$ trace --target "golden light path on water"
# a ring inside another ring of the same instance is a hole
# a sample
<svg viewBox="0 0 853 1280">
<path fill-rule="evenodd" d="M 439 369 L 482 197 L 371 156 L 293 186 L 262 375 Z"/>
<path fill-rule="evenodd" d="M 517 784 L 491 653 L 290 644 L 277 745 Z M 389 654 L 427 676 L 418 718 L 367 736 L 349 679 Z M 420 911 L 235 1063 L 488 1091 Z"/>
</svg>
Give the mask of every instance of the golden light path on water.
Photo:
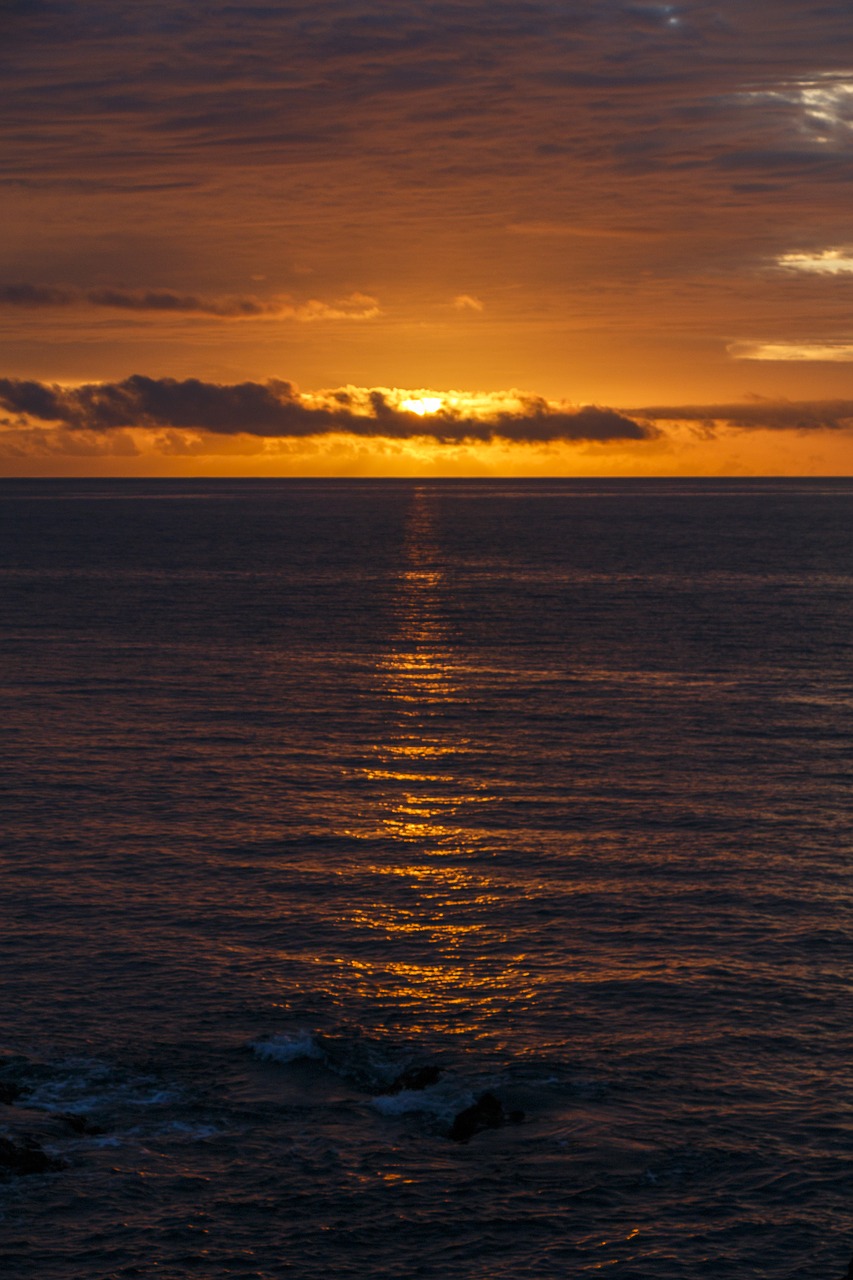
<svg viewBox="0 0 853 1280">
<path fill-rule="evenodd" d="M 673 957 L 664 947 L 651 956 L 636 952 L 629 940 L 580 943 L 576 927 L 558 928 L 556 922 L 575 918 L 567 899 L 589 896 L 612 904 L 629 900 L 635 889 L 629 876 L 587 866 L 588 843 L 578 831 L 555 829 L 547 807 L 565 798 L 545 759 L 535 774 L 523 767 L 525 746 L 502 716 L 497 724 L 489 712 L 531 676 L 505 661 L 454 646 L 453 618 L 458 584 L 447 576 L 435 518 L 436 494 L 426 486 L 414 488 L 404 530 L 403 559 L 396 586 L 395 626 L 374 664 L 368 695 L 381 710 L 374 722 L 381 726 L 352 775 L 362 798 L 356 821 L 341 831 L 370 853 L 359 869 L 360 894 L 337 904 L 338 921 L 366 943 L 338 963 L 350 982 L 349 991 L 374 1007 L 380 1017 L 404 1021 L 408 1031 L 491 1038 L 525 1053 L 525 1028 L 537 1023 L 539 1040 L 546 1011 L 565 998 L 566 985 L 674 980 L 702 967 L 701 953 Z M 576 681 L 668 687 L 669 675 L 580 666 L 572 672 Z M 608 780 L 572 772 L 574 792 L 606 804 Z M 549 825 L 537 832 L 531 825 L 531 812 L 540 811 Z M 598 838 L 597 851 L 607 863 L 608 841 Z"/>
<path fill-rule="evenodd" d="M 361 777 L 384 788 L 377 807 L 379 821 L 369 834 L 391 852 L 368 868 L 376 883 L 374 902 L 353 908 L 345 918 L 351 926 L 371 932 L 388 943 L 383 959 L 360 964 L 366 993 L 370 987 L 388 1008 L 421 1008 L 432 1032 L 468 1032 L 505 1008 L 507 998 L 533 983 L 522 952 L 514 953 L 511 938 L 495 936 L 498 914 L 490 909 L 505 898 L 507 887 L 484 870 L 484 831 L 471 817 L 497 800 L 491 778 L 473 775 L 477 746 L 455 728 L 452 703 L 468 702 L 473 693 L 465 684 L 475 672 L 455 653 L 444 615 L 444 593 L 452 589 L 446 582 L 435 532 L 431 494 L 420 486 L 414 490 L 404 536 L 405 569 L 400 573 L 396 611 L 398 627 L 375 669 L 378 700 L 387 708 L 387 733 L 373 745 L 373 760 L 362 767 Z"/>
</svg>

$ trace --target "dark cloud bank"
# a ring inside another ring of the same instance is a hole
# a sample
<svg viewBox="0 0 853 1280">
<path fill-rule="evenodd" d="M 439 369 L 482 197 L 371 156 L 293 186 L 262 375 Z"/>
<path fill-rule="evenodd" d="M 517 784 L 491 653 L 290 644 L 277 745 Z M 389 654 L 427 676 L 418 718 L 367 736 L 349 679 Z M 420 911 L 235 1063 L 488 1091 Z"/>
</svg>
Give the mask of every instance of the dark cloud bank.
<svg viewBox="0 0 853 1280">
<path fill-rule="evenodd" d="M 127 290 L 115 288 L 80 290 L 26 283 L 0 285 L 0 305 L 31 309 L 65 307 L 82 304 L 131 311 L 205 315 L 226 319 L 250 318 L 275 314 L 281 307 L 252 297 L 212 299 L 178 293 L 172 290 Z"/>
<path fill-rule="evenodd" d="M 692 405 L 672 407 L 650 407 L 636 412 L 638 416 L 651 421 L 674 421 L 693 424 L 712 430 L 721 422 L 742 430 L 802 431 L 837 430 L 848 430 L 853 422 L 853 400 L 800 401 L 768 400 L 757 399 L 751 403 Z"/>
<path fill-rule="evenodd" d="M 487 441 L 498 438 L 522 442 L 572 441 L 597 442 L 644 440 L 657 434 L 653 427 L 606 408 L 588 406 L 568 411 L 555 409 L 542 399 L 530 398 L 519 413 L 500 412 L 483 419 L 446 410 L 426 417 L 395 408 L 380 389 L 369 394 L 370 413 L 357 411 L 346 391 L 335 394 L 325 406 L 305 402 L 291 384 L 281 381 L 222 385 L 195 380 L 157 379 L 136 375 L 117 383 L 87 384 L 72 388 L 32 381 L 0 378 L 0 405 L 12 413 L 74 429 L 105 431 L 126 427 L 199 429 L 221 435 L 244 434 L 273 438 L 301 437 L 334 432 L 401 438 L 429 436 L 446 443 L 468 440 Z"/>
<path fill-rule="evenodd" d="M 676 422 L 691 424 L 713 433 L 721 423 L 743 430 L 816 431 L 849 429 L 853 423 L 853 401 L 840 400 L 813 402 L 757 401 L 749 403 L 690 406 L 655 406 L 621 413 L 607 407 L 587 406 L 566 411 L 536 397 L 527 397 L 518 412 L 500 411 L 484 416 L 472 416 L 448 408 L 425 417 L 396 407 L 382 390 L 372 390 L 358 403 L 346 390 L 327 394 L 325 404 L 302 398 L 292 383 L 276 380 L 225 385 L 193 379 L 181 380 L 134 375 L 120 382 L 86 384 L 76 387 L 13 379 L 0 379 L 0 405 L 9 413 L 71 429 L 104 432 L 127 427 L 196 429 L 219 435 L 243 434 L 271 438 L 295 438 L 339 432 L 366 437 L 414 438 L 427 436 L 446 443 L 500 439 L 522 442 L 576 441 L 601 443 L 651 440 L 661 434 L 657 423 Z"/>
</svg>

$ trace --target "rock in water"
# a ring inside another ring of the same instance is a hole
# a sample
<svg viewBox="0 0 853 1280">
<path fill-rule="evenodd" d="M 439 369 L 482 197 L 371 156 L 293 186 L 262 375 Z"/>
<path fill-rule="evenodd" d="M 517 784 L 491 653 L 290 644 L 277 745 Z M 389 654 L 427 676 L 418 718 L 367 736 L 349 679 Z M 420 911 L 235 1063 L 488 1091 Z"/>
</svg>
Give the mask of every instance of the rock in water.
<svg viewBox="0 0 853 1280">
<path fill-rule="evenodd" d="M 63 1162 L 50 1157 L 35 1141 L 13 1142 L 6 1138 L 0 1137 L 0 1170 L 16 1176 L 20 1176 L 62 1169 L 66 1167 Z"/>
<path fill-rule="evenodd" d="M 52 1113 L 52 1118 L 62 1123 L 77 1134 L 90 1136 L 103 1134 L 104 1130 L 99 1126 L 92 1123 L 87 1117 L 72 1113 Z"/>
<path fill-rule="evenodd" d="M 493 1094 L 488 1092 L 481 1095 L 474 1104 L 456 1115 L 448 1137 L 455 1141 L 464 1142 L 479 1132 L 488 1129 L 501 1127 L 507 1123 L 519 1123 L 524 1119 L 524 1113 L 520 1111 L 506 1112 L 501 1101 Z"/>
<path fill-rule="evenodd" d="M 429 1065 L 424 1067 L 407 1069 L 400 1073 L 388 1087 L 380 1091 L 379 1096 L 396 1094 L 403 1091 L 420 1091 L 437 1083 L 441 1074 L 440 1068 L 434 1065 Z"/>
</svg>

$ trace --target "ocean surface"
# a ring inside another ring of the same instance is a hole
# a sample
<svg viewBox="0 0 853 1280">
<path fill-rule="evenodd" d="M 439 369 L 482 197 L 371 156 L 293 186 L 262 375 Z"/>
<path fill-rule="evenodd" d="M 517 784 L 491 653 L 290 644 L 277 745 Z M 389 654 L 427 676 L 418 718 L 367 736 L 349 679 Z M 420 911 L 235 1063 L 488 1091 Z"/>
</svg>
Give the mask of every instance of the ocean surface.
<svg viewBox="0 0 853 1280">
<path fill-rule="evenodd" d="M 595 481 L 0 482 L 1 943 L 0 1132 L 19 1145 L 29 1133 L 57 1167 L 0 1180 L 0 1273 L 11 1280 L 184 1280 L 371 1280 L 545 1280 L 604 1275 L 615 1280 L 841 1280 L 853 1250 L 853 750 L 853 480 Z M 454 1142 L 452 1120 L 488 1091 L 509 1121 Z M 400 1073 L 424 1069 L 426 1088 L 399 1087 Z"/>
</svg>

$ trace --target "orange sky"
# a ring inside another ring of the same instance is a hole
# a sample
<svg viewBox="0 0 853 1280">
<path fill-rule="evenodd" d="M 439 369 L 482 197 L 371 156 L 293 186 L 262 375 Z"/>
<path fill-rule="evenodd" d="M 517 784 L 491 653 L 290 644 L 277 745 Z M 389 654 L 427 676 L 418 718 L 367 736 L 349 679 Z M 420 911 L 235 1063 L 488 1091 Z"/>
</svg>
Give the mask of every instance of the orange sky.
<svg viewBox="0 0 853 1280">
<path fill-rule="evenodd" d="M 0 470 L 4 475 L 571 474 L 853 474 L 853 33 L 847 4 L 728 0 L 677 5 L 568 0 L 249 4 L 31 0 L 6 7 L 3 150 L 4 235 L 0 253 Z M 437 416 L 400 407 L 418 395 L 438 401 Z"/>
</svg>

